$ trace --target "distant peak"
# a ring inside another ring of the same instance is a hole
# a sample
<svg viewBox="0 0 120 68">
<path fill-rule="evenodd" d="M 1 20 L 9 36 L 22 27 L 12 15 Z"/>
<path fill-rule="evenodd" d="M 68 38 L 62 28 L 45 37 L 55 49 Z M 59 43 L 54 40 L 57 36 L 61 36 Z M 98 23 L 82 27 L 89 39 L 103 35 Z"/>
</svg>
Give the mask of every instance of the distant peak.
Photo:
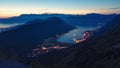
<svg viewBox="0 0 120 68">
<path fill-rule="evenodd" d="M 50 18 L 46 19 L 48 20 L 63 20 L 61 18 L 57 17 L 52 17 Z"/>
<path fill-rule="evenodd" d="M 19 16 L 34 16 L 39 15 L 41 14 L 22 14 Z"/>
<path fill-rule="evenodd" d="M 85 15 L 101 15 L 103 14 L 93 13 L 90 13 L 88 14 Z"/>
</svg>

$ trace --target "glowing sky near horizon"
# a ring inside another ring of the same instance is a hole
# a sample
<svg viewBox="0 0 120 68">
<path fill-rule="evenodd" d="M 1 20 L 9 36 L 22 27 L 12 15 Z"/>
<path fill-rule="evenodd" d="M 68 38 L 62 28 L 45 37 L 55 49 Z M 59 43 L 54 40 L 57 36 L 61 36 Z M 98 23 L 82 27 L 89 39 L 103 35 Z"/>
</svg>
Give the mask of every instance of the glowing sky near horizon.
<svg viewBox="0 0 120 68">
<path fill-rule="evenodd" d="M 120 13 L 120 0 L 0 0 L 0 17 L 19 16 L 17 15 L 24 14 L 34 14 L 49 13 L 56 13 L 71 14 L 80 14 L 95 13 L 109 14 L 114 13 L 118 13 L 116 14 Z"/>
</svg>

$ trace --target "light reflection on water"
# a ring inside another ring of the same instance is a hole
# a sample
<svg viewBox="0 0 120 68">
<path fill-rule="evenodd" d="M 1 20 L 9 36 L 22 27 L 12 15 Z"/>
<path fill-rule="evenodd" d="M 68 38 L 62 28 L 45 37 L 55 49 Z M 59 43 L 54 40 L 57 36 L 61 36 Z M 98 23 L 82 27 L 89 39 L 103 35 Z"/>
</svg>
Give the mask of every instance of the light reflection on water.
<svg viewBox="0 0 120 68">
<path fill-rule="evenodd" d="M 75 34 L 76 34 L 77 39 L 81 38 L 82 36 L 82 32 L 86 31 L 87 30 L 94 30 L 96 28 L 94 27 L 77 27 L 77 29 L 75 29 L 59 37 L 58 36 L 58 41 L 61 42 L 62 42 L 75 43 L 72 38 L 74 33 Z"/>
</svg>

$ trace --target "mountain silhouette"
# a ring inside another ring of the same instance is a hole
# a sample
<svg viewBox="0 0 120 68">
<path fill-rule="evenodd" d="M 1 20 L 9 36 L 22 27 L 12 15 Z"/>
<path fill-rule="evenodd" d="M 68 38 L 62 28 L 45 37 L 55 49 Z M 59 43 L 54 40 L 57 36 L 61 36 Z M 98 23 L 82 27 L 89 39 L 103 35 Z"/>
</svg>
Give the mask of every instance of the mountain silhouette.
<svg viewBox="0 0 120 68">
<path fill-rule="evenodd" d="M 62 14 L 23 14 L 19 16 L 8 18 L 4 19 L 0 19 L 0 23 L 5 24 L 14 24 L 12 23 L 22 24 L 27 23 L 29 21 L 37 19 L 45 19 L 53 17 L 57 17 L 63 19 L 65 21 L 69 24 L 70 24 L 78 26 L 97 26 L 102 24 L 102 25 L 111 20 L 112 18 L 113 20 L 113 16 L 114 18 L 117 14 L 104 15 L 100 14 L 90 13 L 92 14 L 80 15 L 76 15 Z"/>
<path fill-rule="evenodd" d="M 41 44 L 44 40 L 45 39 L 49 38 L 50 37 L 56 37 L 56 35 L 60 35 L 66 33 L 71 30 L 75 28 L 76 27 L 66 24 L 66 22 L 61 19 L 56 17 L 51 17 L 53 18 L 49 18 L 45 20 L 38 19 L 36 20 L 30 21 L 26 24 L 22 26 L 21 26 L 18 28 L 8 31 L 1 33 L 0 34 L 0 44 L 1 49 L 9 51 L 9 49 L 10 49 L 18 53 L 20 52 L 21 53 L 25 53 L 31 50 L 36 47 L 37 47 L 38 43 L 40 46 Z"/>
</svg>

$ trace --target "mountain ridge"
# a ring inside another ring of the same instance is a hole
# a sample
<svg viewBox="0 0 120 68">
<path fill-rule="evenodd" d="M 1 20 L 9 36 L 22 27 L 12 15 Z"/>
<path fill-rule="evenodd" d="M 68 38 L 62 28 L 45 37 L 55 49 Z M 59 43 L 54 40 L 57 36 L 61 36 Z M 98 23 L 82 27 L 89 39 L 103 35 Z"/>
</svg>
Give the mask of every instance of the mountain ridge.
<svg viewBox="0 0 120 68">
<path fill-rule="evenodd" d="M 47 39 L 49 37 L 56 37 L 56 35 L 64 34 L 65 33 L 69 31 L 70 30 L 75 29 L 75 27 L 67 24 L 62 20 L 58 18 L 54 17 L 53 18 L 44 20 L 37 20 L 31 21 L 31 24 L 28 24 L 21 26 L 18 28 L 8 31 L 6 31 L 2 33 L 0 33 L 0 42 L 1 46 L 5 47 L 7 47 L 2 49 L 4 49 L 9 48 L 17 50 L 15 51 L 24 50 L 21 52 L 25 52 L 31 50 L 36 47 L 37 47 L 37 45 L 42 43 L 44 39 Z M 20 48 L 24 48 L 25 49 L 20 49 Z M 5 43 L 6 42 L 8 43 Z"/>
<path fill-rule="evenodd" d="M 69 24 L 83 26 L 90 26 L 94 25 L 95 26 L 100 24 L 98 23 L 104 24 L 109 21 L 115 16 L 118 14 L 114 14 L 106 15 L 102 14 L 90 13 L 91 14 L 81 15 L 76 15 L 62 14 L 22 14 L 19 16 L 8 18 L 4 19 L 0 19 L 0 23 L 5 24 L 11 24 L 15 23 L 20 24 L 24 24 L 28 22 L 29 21 L 36 19 L 44 19 L 42 20 L 53 17 L 57 17 L 62 19 L 68 23 Z"/>
</svg>

